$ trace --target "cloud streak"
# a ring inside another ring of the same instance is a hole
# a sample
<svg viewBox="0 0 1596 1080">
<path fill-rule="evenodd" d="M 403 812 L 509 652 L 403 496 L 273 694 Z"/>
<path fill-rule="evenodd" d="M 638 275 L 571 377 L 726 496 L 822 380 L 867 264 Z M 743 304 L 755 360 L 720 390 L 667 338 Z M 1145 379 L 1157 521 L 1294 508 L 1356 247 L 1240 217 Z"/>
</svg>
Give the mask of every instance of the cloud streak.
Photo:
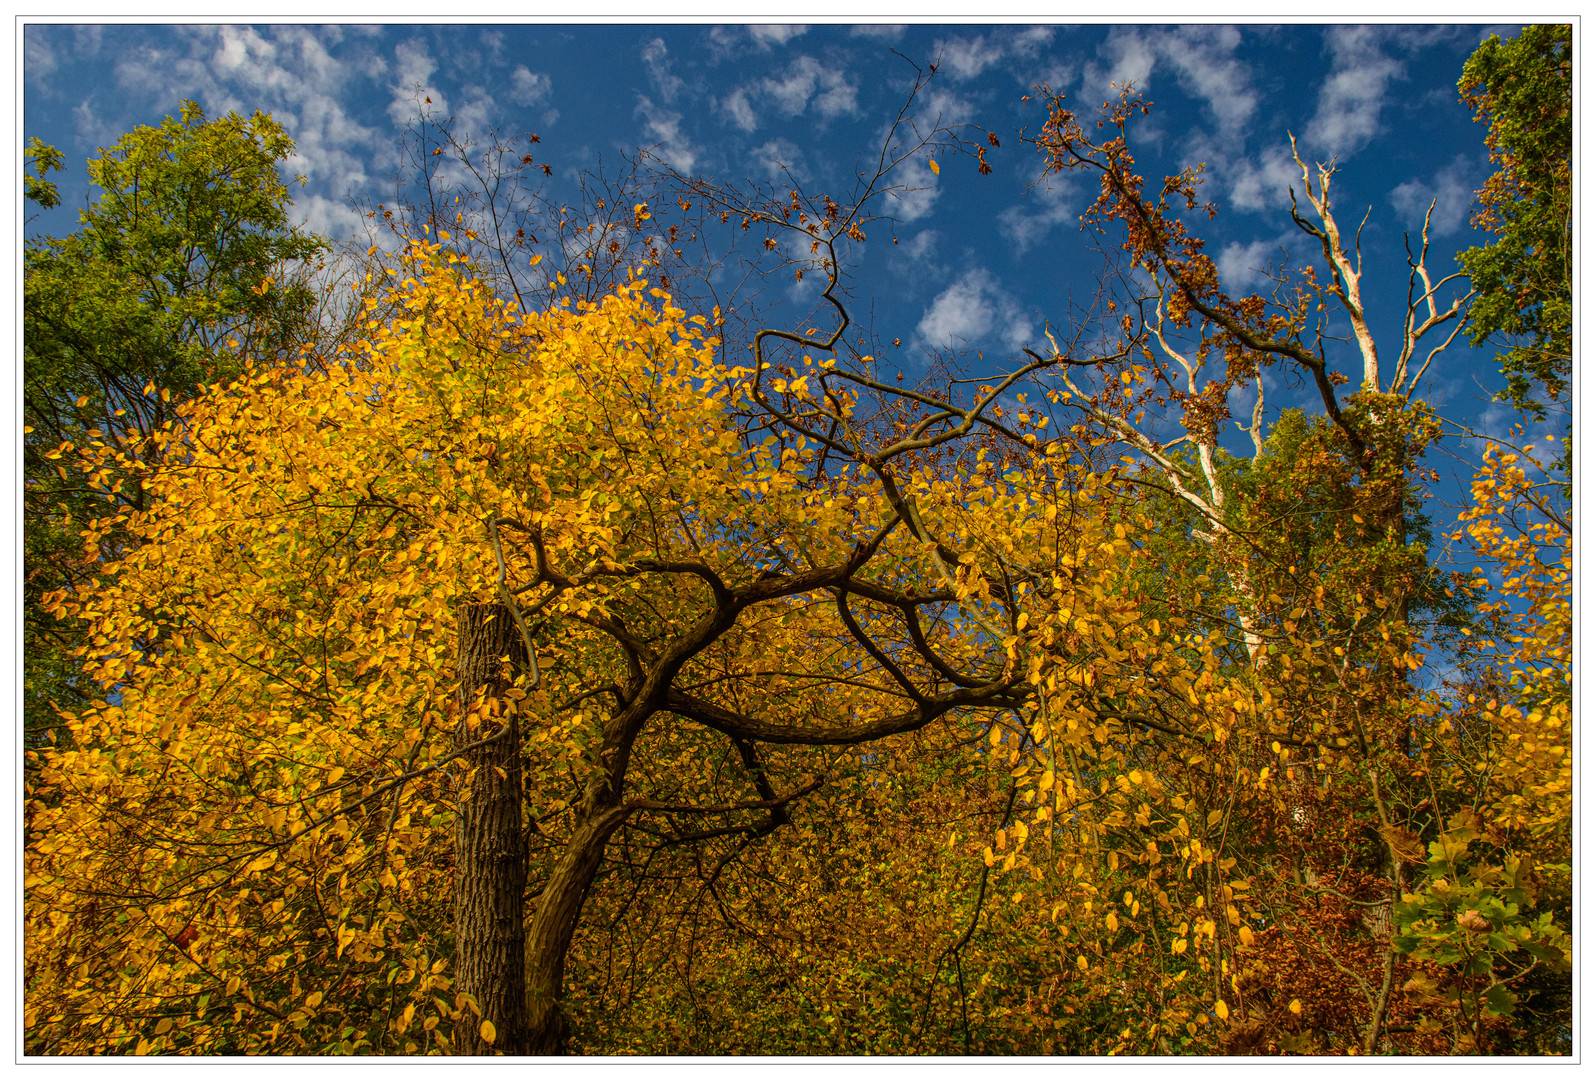
<svg viewBox="0 0 1596 1080">
<path fill-rule="evenodd" d="M 1474 185 L 1467 180 L 1470 161 L 1467 155 L 1460 155 L 1428 180 L 1416 178 L 1397 186 L 1390 193 L 1391 203 L 1409 229 L 1416 233 L 1423 228 L 1426 213 L 1434 202 L 1430 232 L 1432 238 L 1455 235 L 1463 230 L 1474 200 Z"/>
<path fill-rule="evenodd" d="M 1308 139 L 1318 148 L 1334 155 L 1352 154 L 1366 145 L 1380 130 L 1380 118 L 1390 84 L 1404 77 L 1404 65 L 1383 53 L 1379 29 L 1370 26 L 1337 27 L 1327 30 L 1326 47 L 1333 57 L 1332 70 L 1320 90 L 1317 111 L 1308 128 Z"/>
<path fill-rule="evenodd" d="M 917 335 L 927 347 L 934 349 L 974 346 L 995 335 L 1007 348 L 1016 349 L 1030 342 L 1034 336 L 1030 320 L 1014 297 L 1005 291 L 989 271 L 978 268 L 968 271 L 936 297 L 926 310 L 917 327 Z"/>
</svg>

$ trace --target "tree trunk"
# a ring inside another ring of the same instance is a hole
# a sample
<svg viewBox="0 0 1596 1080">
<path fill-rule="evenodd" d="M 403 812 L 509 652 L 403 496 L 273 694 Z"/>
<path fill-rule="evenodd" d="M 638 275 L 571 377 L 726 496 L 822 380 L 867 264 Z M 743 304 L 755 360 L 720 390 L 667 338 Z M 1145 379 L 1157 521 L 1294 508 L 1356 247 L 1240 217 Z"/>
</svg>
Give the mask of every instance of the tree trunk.
<svg viewBox="0 0 1596 1080">
<path fill-rule="evenodd" d="M 503 738 L 463 756 L 456 827 L 456 870 L 454 912 L 456 991 L 473 994 L 481 1009 L 480 1019 L 468 1010 L 455 1029 L 456 1054 L 525 1054 L 530 1052 L 526 1008 L 525 938 L 523 900 L 527 874 L 527 851 L 522 825 L 522 783 L 519 724 L 516 716 L 486 718 L 474 731 L 463 720 L 480 693 L 502 708 L 501 696 L 511 681 L 504 657 L 519 667 L 524 651 L 510 609 L 496 603 L 464 605 L 459 611 L 458 692 L 461 720 L 454 737 L 460 748 L 508 729 Z M 495 1036 L 491 1045 L 481 1038 L 481 1020 L 492 1022 Z"/>
<path fill-rule="evenodd" d="M 566 958 L 589 887 L 600 865 L 606 843 L 624 817 L 624 811 L 613 807 L 601 809 L 579 826 L 549 878 L 527 939 L 526 988 L 530 1054 L 557 1055 L 565 1052 L 569 1029 L 560 1006 Z"/>
</svg>

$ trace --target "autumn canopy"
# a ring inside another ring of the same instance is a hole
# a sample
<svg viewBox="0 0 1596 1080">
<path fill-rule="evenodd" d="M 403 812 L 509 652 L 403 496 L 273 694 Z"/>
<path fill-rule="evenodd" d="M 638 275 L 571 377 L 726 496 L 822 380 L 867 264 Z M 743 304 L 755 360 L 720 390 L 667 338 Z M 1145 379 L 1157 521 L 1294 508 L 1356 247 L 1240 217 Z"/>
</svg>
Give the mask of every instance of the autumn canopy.
<svg viewBox="0 0 1596 1080">
<path fill-rule="evenodd" d="M 1178 207 L 1198 204 L 1195 171 L 1148 192 L 1127 145 L 1144 103 L 1128 92 L 1098 127 L 1053 96 L 1034 142 L 1045 170 L 1088 175 L 1100 195 L 1085 219 L 1118 253 L 1092 310 L 1002 367 L 906 385 L 853 349 L 836 244 L 861 241 L 889 167 L 848 204 L 784 194 L 772 202 L 676 176 L 675 204 L 784 246 L 829 285 L 813 318 L 738 336 L 740 323 L 664 286 L 660 258 L 563 269 L 541 307 L 493 286 L 467 223 L 418 225 L 374 272 L 342 336 L 293 349 L 216 342 L 239 374 L 207 382 L 145 431 L 106 423 L 48 452 L 51 464 L 95 492 L 76 520 L 88 569 L 45 599 L 50 617 L 82 632 L 75 661 L 100 690 L 27 751 L 25 1029 L 30 1054 L 1077 1053 L 1545 1053 L 1567 1028 L 1571 828 L 1571 533 L 1519 451 L 1493 450 L 1478 471 L 1460 537 L 1493 572 L 1447 576 L 1434 565 L 1421 489 L 1441 425 L 1415 389 L 1467 322 L 1469 289 L 1427 268 L 1428 235 L 1414 240 L 1399 336 L 1377 341 L 1356 244 L 1336 223 L 1330 166 L 1300 161 L 1296 222 L 1324 252 L 1269 297 L 1229 295 Z M 1313 387 L 1319 409 L 1263 414 L 1265 370 Z M 1351 383 L 1324 360 L 1328 335 L 1354 341 L 1363 377 Z M 942 150 L 942 169 L 987 167 L 984 146 Z M 634 226 L 664 231 L 662 204 L 636 203 Z M 1233 418 L 1231 390 L 1257 386 L 1257 412 Z M 1148 416 L 1179 419 L 1173 443 Z"/>
</svg>

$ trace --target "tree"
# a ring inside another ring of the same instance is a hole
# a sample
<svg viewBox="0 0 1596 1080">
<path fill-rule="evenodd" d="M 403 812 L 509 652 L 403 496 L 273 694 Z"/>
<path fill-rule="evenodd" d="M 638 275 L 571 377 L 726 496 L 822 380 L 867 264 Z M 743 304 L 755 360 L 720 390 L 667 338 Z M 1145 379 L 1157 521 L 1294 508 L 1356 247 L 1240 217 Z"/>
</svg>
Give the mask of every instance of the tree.
<svg viewBox="0 0 1596 1080">
<path fill-rule="evenodd" d="M 53 171 L 61 171 L 64 167 L 64 156 L 55 148 L 31 137 L 24 151 L 25 170 L 24 175 L 24 197 L 45 209 L 51 209 L 60 204 L 59 192 L 54 183 L 48 180 L 48 174 Z M 29 176 L 26 170 L 31 165 L 34 174 Z"/>
<path fill-rule="evenodd" d="M 1463 100 L 1474 111 L 1476 120 L 1488 126 L 1485 142 L 1496 170 L 1479 193 L 1475 224 L 1497 235 L 1495 243 L 1468 249 L 1458 257 L 1478 293 L 1470 335 L 1476 345 L 1495 340 L 1504 343 L 1499 362 L 1509 384 L 1500 397 L 1528 415 L 1544 419 L 1547 405 L 1567 399 L 1572 363 L 1572 249 L 1573 227 L 1572 164 L 1572 27 L 1546 24 L 1529 26 L 1508 43 L 1493 34 L 1468 60 L 1458 86 Z M 1572 472 L 1571 443 L 1560 465 L 1565 474 Z"/>
<path fill-rule="evenodd" d="M 89 175 L 100 194 L 79 213 L 80 230 L 65 238 L 33 237 L 24 252 L 25 710 L 27 730 L 36 733 L 56 722 L 50 702 L 86 701 L 84 682 L 64 657 L 77 640 L 44 612 L 41 596 L 93 572 L 78 533 L 105 510 L 103 498 L 127 508 L 143 505 L 138 478 L 121 471 L 124 482 L 90 494 L 73 453 L 97 441 L 120 444 L 136 457 L 148 454 L 156 432 L 173 417 L 173 400 L 189 397 L 200 382 L 232 379 L 245 355 L 292 354 L 303 340 L 318 298 L 302 279 L 328 245 L 289 226 L 287 190 L 278 169 L 294 148 L 278 123 L 261 113 L 248 120 L 234 114 L 208 122 L 198 106 L 186 101 L 175 118 L 129 133 L 88 162 Z M 26 153 L 38 175 L 28 177 L 25 196 L 48 208 L 60 200 L 46 173 L 63 165 L 61 153 L 35 139 Z"/>
<path fill-rule="evenodd" d="M 1467 794 L 1427 853 L 1423 886 L 1404 898 L 1402 949 L 1435 962 L 1439 969 L 1422 991 L 1450 1005 L 1451 1052 L 1477 1052 L 1493 1045 L 1510 1052 L 1567 1053 L 1572 1037 L 1571 920 L 1573 682 L 1572 529 L 1537 496 L 1539 468 L 1529 454 L 1490 449 L 1473 480 L 1473 504 L 1459 517 L 1476 555 L 1501 581 L 1479 606 L 1489 636 L 1465 656 L 1465 679 L 1449 717 L 1435 734 L 1454 790 Z M 1482 566 L 1474 583 L 1484 591 L 1491 583 Z"/>
<path fill-rule="evenodd" d="M 30 802 L 30 1027 L 55 1048 L 397 1049 L 423 992 L 449 980 L 430 966 L 444 921 L 415 910 L 450 895 L 446 820 L 467 818 L 494 761 L 470 756 L 526 725 L 528 807 L 546 846 L 533 868 L 536 898 L 525 928 L 527 1041 L 496 1049 L 550 1053 L 562 1044 L 565 959 L 589 889 L 615 833 L 638 820 L 731 819 L 679 837 L 681 843 L 732 845 L 725 858 L 791 820 L 788 806 L 826 782 L 810 747 L 859 745 L 979 710 L 1010 710 L 1025 698 L 1024 675 L 988 613 L 968 628 L 945 612 L 997 604 L 1011 626 L 1025 589 L 983 601 L 971 529 L 1042 527 L 1041 505 L 1004 499 L 970 510 L 956 485 L 899 463 L 970 432 L 1003 390 L 999 386 L 876 448 L 847 442 L 853 466 L 814 481 L 821 445 L 744 442 L 731 406 L 770 392 L 808 401 L 846 431 L 855 396 L 833 386 L 831 363 L 810 363 L 821 397 L 807 398 L 806 379 L 742 382 L 668 302 L 650 306 L 641 278 L 600 305 L 522 319 L 420 243 L 405 314 L 341 361 L 304 369 L 264 367 L 197 400 L 157 436 L 159 453 L 133 467 L 150 500 L 118 522 L 140 541 L 120 562 L 98 565 L 101 587 L 57 594 L 59 616 L 97 619 L 86 668 L 118 698 L 94 702 L 71 722 L 71 749 L 43 754 Z M 468 707 L 452 691 L 462 612 L 497 599 L 525 637 L 532 676 L 489 678 Z M 444 1015 L 487 1043 L 517 1027 L 489 1011 L 478 1025 L 463 1016 L 517 989 L 488 986 L 459 921 L 452 940 L 463 996 Z M 1049 534 L 1072 545 L 1098 529 L 1089 498 L 1046 516 Z M 719 739 L 735 748 L 742 776 L 727 789 L 699 764 Z M 233 1025 L 190 1021 L 201 998 L 235 1009 Z M 1085 566 L 1077 579 L 1045 590 L 1097 606 Z M 401 969 L 423 977 L 403 996 L 389 990 Z M 778 333 L 828 349 L 847 323 L 827 338 Z M 912 569 L 925 557 L 936 570 L 928 586 Z M 139 1021 L 153 1009 L 172 1021 L 153 1030 Z M 458 850 L 455 873 L 475 865 Z"/>
<path fill-rule="evenodd" d="M 840 270 L 892 160 L 926 152 L 926 139 L 893 146 L 852 203 L 679 180 L 680 199 L 825 282 L 814 317 L 730 346 L 640 267 L 601 293 L 584 284 L 536 309 L 474 274 L 497 244 L 417 222 L 386 310 L 343 346 L 289 364 L 270 354 L 182 406 L 148 455 L 90 446 L 87 476 L 103 497 L 125 471 L 148 497 L 91 527 L 130 537 L 94 562 L 94 581 L 53 593 L 54 615 L 86 631 L 81 657 L 102 695 L 71 714 L 67 740 L 32 754 L 27 793 L 25 1031 L 36 1052 L 480 1052 L 789 1050 L 793 1052 L 1421 1053 L 1555 1046 L 1564 1017 L 1570 725 L 1566 528 L 1509 534 L 1540 501 L 1511 460 L 1487 465 L 1469 528 L 1508 579 L 1442 582 L 1429 562 L 1416 495 L 1435 421 L 1413 390 L 1421 369 L 1459 332 L 1467 300 L 1428 278 L 1421 239 L 1394 369 L 1367 330 L 1357 257 L 1339 241 L 1324 168 L 1302 170 L 1324 264 L 1266 299 L 1228 296 L 1177 209 L 1196 198 L 1192 173 L 1146 197 L 1123 137 L 1098 145 L 1056 100 L 1042 148 L 1103 180 L 1093 219 L 1141 269 L 1108 268 L 1099 305 L 990 378 L 904 384 L 881 374 L 850 319 Z M 1225 454 L 1226 392 L 1270 363 L 1294 365 L 1320 392 L 1321 414 L 1252 412 L 1250 457 Z M 1318 306 L 1335 304 L 1352 327 L 1364 388 L 1348 395 L 1319 348 Z M 1168 408 L 1190 437 L 1156 443 L 1141 409 Z M 1492 621 L 1506 649 L 1455 643 Z M 1527 1014 L 1537 1034 L 1515 1044 L 1508 1027 Z M 1429 677 L 1454 662 L 1467 691 Z M 1503 600 L 1469 626 L 1458 609 Z"/>
<path fill-rule="evenodd" d="M 1200 952 L 1176 981 L 1199 972 L 1211 991 L 1165 997 L 1142 1035 L 1127 1027 L 1123 1046 L 1169 1046 L 1169 1035 L 1228 1050 L 1348 1045 L 1370 1054 L 1399 1034 L 1439 1038 L 1430 983 L 1405 957 L 1457 955 L 1423 950 L 1409 929 L 1429 918 L 1411 865 L 1424 864 L 1421 834 L 1436 835 L 1431 877 L 1449 881 L 1476 832 L 1450 815 L 1470 785 L 1452 771 L 1445 700 L 1418 692 L 1408 675 L 1468 628 L 1461 603 L 1429 563 L 1427 530 L 1413 505 L 1419 455 L 1440 431 L 1416 392 L 1419 378 L 1465 327 L 1470 293 L 1442 299 L 1450 278 L 1433 281 L 1426 267 L 1428 224 L 1409 260 L 1410 288 L 1394 365 L 1386 366 L 1366 314 L 1360 252 L 1346 250 L 1330 202 L 1331 167 L 1300 164 L 1311 219 L 1293 208 L 1293 221 L 1322 248 L 1322 285 L 1310 265 L 1292 279 L 1280 270 L 1275 296 L 1231 298 L 1177 208 L 1199 209 L 1196 169 L 1168 178 L 1155 196 L 1146 196 L 1125 136 L 1128 122 L 1147 107 L 1128 92 L 1103 117 L 1114 137 L 1094 142 L 1085 123 L 1057 97 L 1037 142 L 1052 170 L 1081 169 L 1098 176 L 1102 193 L 1083 223 L 1112 239 L 1140 275 L 1101 299 L 1097 317 L 1107 323 L 1124 304 L 1121 328 L 1147 365 L 1123 359 L 1091 386 L 1066 366 L 1050 399 L 1083 415 L 1077 438 L 1116 438 L 1138 453 L 1141 482 L 1155 493 L 1139 503 L 1169 523 L 1174 499 L 1197 511 L 1187 535 L 1214 550 L 1159 574 L 1168 607 L 1199 613 L 1209 641 L 1241 639 L 1247 669 L 1224 668 L 1212 646 L 1202 655 L 1205 693 L 1165 699 L 1166 732 L 1188 740 L 1208 729 L 1190 757 L 1140 756 L 1143 784 L 1124 772 L 1138 751 L 1117 738 L 1094 750 L 1097 773 L 1127 796 L 1124 811 L 1094 813 L 1109 865 L 1083 866 L 1085 896 L 1093 900 L 1138 841 L 1108 842 L 1127 821 L 1137 787 L 1180 791 L 1166 803 L 1146 797 L 1132 820 L 1144 829 L 1164 807 L 1206 810 L 1208 830 L 1189 817 L 1176 818 L 1187 879 L 1235 867 L 1235 879 L 1193 887 L 1159 889 L 1159 909 L 1181 919 L 1171 953 Z M 1474 1028 L 1450 1042 L 1453 1051 L 1490 1042 L 1482 1020 L 1512 1011 L 1507 985 L 1545 963 L 1557 971 L 1559 933 L 1551 918 L 1520 919 L 1528 894 L 1514 892 L 1493 907 L 1496 955 L 1529 949 L 1529 966 L 1496 968 L 1477 949 L 1455 1000 L 1473 1009 Z M 1291 364 L 1317 388 L 1324 413 L 1305 426 L 1280 424 L 1266 441 L 1260 367 Z M 1252 460 L 1238 464 L 1218 447 L 1233 387 L 1256 384 L 1251 421 Z M 1326 308 L 1340 308 L 1361 362 L 1361 390 L 1345 397 L 1338 388 L 1349 380 L 1326 363 Z M 1479 864 L 1480 882 L 1517 890 L 1519 855 Z M 1130 860 L 1147 868 L 1148 889 L 1158 889 L 1163 852 L 1150 843 Z M 1186 431 L 1170 443 L 1152 438 L 1159 409 L 1172 411 Z M 1537 784 L 1557 785 L 1555 742 L 1534 768 Z M 1188 567 L 1222 567 L 1229 589 Z M 1226 1022 L 1206 1042 L 1202 1029 L 1213 1015 Z M 1415 617 L 1427 608 L 1441 619 L 1424 628 Z M 1237 784 L 1256 771 L 1258 797 Z M 1234 931 L 1215 934 L 1221 907 Z M 1485 738 L 1494 758 L 1504 731 Z M 1301 995 L 1284 1011 L 1288 988 Z"/>
</svg>

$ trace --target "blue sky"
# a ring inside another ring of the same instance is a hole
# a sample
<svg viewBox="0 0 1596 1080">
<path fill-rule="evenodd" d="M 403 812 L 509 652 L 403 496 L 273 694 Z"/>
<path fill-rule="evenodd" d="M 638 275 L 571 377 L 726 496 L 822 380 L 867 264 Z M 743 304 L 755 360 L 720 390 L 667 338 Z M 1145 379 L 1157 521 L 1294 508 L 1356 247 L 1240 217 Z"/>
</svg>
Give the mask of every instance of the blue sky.
<svg viewBox="0 0 1596 1080">
<path fill-rule="evenodd" d="M 965 366 L 996 368 L 1063 318 L 1071 296 L 1091 289 L 1100 261 L 1078 227 L 1093 194 L 1083 177 L 1037 186 L 1042 160 L 1018 138 L 1046 119 L 1032 88 L 1044 83 L 1089 107 L 1108 99 L 1110 83 L 1131 79 L 1156 106 L 1130 135 L 1143 174 L 1152 178 L 1205 162 L 1204 194 L 1221 213 L 1197 226 L 1230 289 L 1252 292 L 1265 284 L 1252 270 L 1285 253 L 1303 259 L 1313 250 L 1288 217 L 1287 185 L 1301 186 L 1286 140 L 1294 132 L 1306 160 L 1337 159 L 1336 204 L 1349 231 L 1364 214 L 1365 297 L 1377 334 L 1396 334 L 1407 290 L 1402 238 L 1435 199 L 1430 262 L 1438 277 L 1453 270 L 1453 252 L 1483 240 L 1468 224 L 1472 194 L 1490 172 L 1479 127 L 1456 96 L 1462 62 L 1489 33 L 1516 34 L 1516 25 L 869 25 L 310 25 L 28 25 L 24 27 L 23 139 L 35 135 L 66 153 L 65 209 L 36 217 L 28 232 L 66 233 L 86 195 L 82 164 L 98 147 L 195 99 L 209 112 L 268 110 L 297 141 L 295 214 L 314 230 L 341 237 L 364 221 L 351 199 L 393 200 L 398 136 L 425 96 L 462 131 L 538 132 L 538 156 L 552 165 L 551 191 L 574 193 L 578 174 L 644 146 L 673 168 L 730 182 L 772 179 L 782 164 L 810 191 L 845 195 L 875 153 L 919 66 L 940 65 L 916 112 L 999 136 L 985 177 L 969 158 L 947 160 L 937 176 L 917 157 L 892 178 L 905 189 L 882 205 L 890 216 L 848 253 L 855 312 L 883 341 L 900 340 L 890 360 L 913 372 L 937 351 L 980 350 Z M 1488 400 L 1500 384 L 1490 355 L 1459 347 L 1432 367 L 1425 392 L 1449 418 L 1503 436 L 1514 416 Z M 1290 404 L 1305 391 L 1286 382 L 1271 393 L 1271 407 Z M 813 282 L 786 287 L 796 316 Z"/>
</svg>

